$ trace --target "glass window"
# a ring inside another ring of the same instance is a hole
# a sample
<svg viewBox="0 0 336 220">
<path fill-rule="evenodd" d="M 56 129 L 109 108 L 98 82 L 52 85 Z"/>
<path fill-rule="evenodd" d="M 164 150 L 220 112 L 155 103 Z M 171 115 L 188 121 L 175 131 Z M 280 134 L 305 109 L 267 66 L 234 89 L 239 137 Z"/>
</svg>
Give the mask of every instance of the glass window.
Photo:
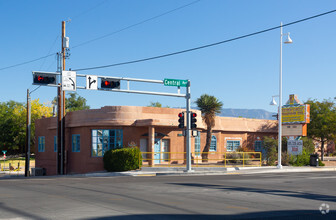
<svg viewBox="0 0 336 220">
<path fill-rule="evenodd" d="M 227 142 L 226 149 L 227 147 L 227 151 L 236 151 L 240 146 L 240 141 L 236 141 L 228 140 Z"/>
<path fill-rule="evenodd" d="M 57 136 L 54 136 L 54 152 L 57 152 Z"/>
<path fill-rule="evenodd" d="M 38 136 L 38 151 L 41 152 L 45 152 L 45 137 L 44 136 L 40 136 L 39 138 Z"/>
<path fill-rule="evenodd" d="M 76 134 L 72 135 L 72 152 L 80 152 L 80 136 L 79 134 Z"/>
<path fill-rule="evenodd" d="M 256 153 L 257 152 L 261 152 L 262 150 L 262 144 L 263 142 L 259 140 L 258 140 L 256 141 L 255 141 L 254 145 Z"/>
<path fill-rule="evenodd" d="M 217 140 L 215 136 L 213 134 L 211 138 L 210 151 L 216 151 L 217 149 Z"/>
<path fill-rule="evenodd" d="M 197 136 L 195 138 L 195 155 L 198 156 L 200 155 L 200 133 L 202 132 L 198 131 L 197 132 Z"/>
<path fill-rule="evenodd" d="M 121 129 L 106 129 L 102 130 L 92 130 L 92 157 L 102 157 L 106 151 L 110 150 L 111 149 L 115 149 L 122 148 L 123 142 L 122 143 L 123 137 L 123 130 Z"/>
</svg>

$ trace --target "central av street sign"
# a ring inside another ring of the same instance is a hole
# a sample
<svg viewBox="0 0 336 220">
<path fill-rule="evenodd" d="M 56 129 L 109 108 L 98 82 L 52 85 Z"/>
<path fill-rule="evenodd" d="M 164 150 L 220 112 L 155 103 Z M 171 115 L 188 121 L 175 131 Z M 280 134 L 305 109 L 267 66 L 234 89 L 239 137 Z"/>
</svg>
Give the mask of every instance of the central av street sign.
<svg viewBox="0 0 336 220">
<path fill-rule="evenodd" d="M 172 86 L 183 87 L 187 87 L 188 81 L 188 80 L 171 79 L 164 79 L 164 86 Z"/>
</svg>

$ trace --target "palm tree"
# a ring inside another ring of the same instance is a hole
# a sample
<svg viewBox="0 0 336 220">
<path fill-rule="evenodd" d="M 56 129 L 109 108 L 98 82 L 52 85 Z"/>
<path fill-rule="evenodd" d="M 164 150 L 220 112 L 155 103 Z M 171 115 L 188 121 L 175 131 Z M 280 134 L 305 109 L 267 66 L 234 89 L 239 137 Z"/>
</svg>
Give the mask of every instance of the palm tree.
<svg viewBox="0 0 336 220">
<path fill-rule="evenodd" d="M 197 99 L 195 103 L 196 103 L 199 109 L 202 113 L 202 118 L 205 123 L 207 127 L 206 145 L 202 153 L 206 152 L 205 153 L 209 152 L 211 141 L 212 133 L 212 129 L 215 125 L 215 116 L 221 112 L 221 109 L 223 105 L 223 103 L 219 101 L 216 97 L 208 95 L 209 94 L 203 94 Z M 207 157 L 206 155 L 208 154 L 203 154 L 202 156 L 206 158 Z"/>
</svg>

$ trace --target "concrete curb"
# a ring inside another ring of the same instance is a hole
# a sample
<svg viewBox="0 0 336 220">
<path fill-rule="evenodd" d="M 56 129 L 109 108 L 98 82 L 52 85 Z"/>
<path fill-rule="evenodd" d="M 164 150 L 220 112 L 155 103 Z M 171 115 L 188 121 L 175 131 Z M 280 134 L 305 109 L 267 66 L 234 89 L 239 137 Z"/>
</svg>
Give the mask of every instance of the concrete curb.
<svg viewBox="0 0 336 220">
<path fill-rule="evenodd" d="M 240 167 L 216 168 L 210 168 L 195 169 L 191 172 L 184 172 L 185 168 L 154 168 L 151 172 L 150 169 L 132 171 L 118 172 L 99 172 L 83 174 L 79 174 L 54 176 L 47 176 L 56 178 L 60 177 L 64 178 L 79 177 L 111 177 L 134 176 L 189 176 L 224 175 L 230 175 L 234 174 L 243 175 L 266 173 L 291 173 L 298 172 L 296 173 L 305 172 L 329 172 L 336 171 L 336 167 L 290 167 L 284 166 L 281 170 L 274 166 L 269 167 Z M 15 173 L 8 174 L 4 172 L 0 172 L 0 179 L 19 178 L 23 178 L 25 174 L 13 174 Z M 38 176 L 41 177 L 48 177 L 46 176 Z M 34 176 L 30 178 L 35 178 Z"/>
</svg>

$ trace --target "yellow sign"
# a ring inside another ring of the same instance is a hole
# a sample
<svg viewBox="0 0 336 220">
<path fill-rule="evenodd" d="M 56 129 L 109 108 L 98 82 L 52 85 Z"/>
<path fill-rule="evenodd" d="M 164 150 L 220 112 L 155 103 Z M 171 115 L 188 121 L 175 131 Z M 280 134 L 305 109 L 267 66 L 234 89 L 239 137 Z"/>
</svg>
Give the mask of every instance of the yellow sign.
<svg viewBox="0 0 336 220">
<path fill-rule="evenodd" d="M 299 105 L 301 106 L 282 107 L 282 123 L 309 123 L 309 105 Z"/>
</svg>

